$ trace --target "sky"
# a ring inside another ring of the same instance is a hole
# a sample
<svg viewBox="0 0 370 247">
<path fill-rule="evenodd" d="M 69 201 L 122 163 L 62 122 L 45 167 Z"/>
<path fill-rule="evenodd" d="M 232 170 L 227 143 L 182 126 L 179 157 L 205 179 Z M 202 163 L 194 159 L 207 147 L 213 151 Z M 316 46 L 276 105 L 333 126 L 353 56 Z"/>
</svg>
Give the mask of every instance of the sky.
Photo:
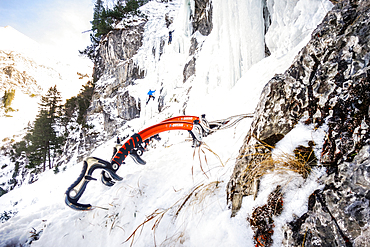
<svg viewBox="0 0 370 247">
<path fill-rule="evenodd" d="M 90 21 L 92 20 L 94 0 L 6 0 L 0 0 L 0 27 L 10 26 L 39 43 L 44 46 L 48 47 L 52 47 L 57 50 L 64 52 L 72 52 L 77 53 L 78 50 L 82 50 L 90 43 L 89 32 L 84 32 L 91 29 Z"/>
</svg>

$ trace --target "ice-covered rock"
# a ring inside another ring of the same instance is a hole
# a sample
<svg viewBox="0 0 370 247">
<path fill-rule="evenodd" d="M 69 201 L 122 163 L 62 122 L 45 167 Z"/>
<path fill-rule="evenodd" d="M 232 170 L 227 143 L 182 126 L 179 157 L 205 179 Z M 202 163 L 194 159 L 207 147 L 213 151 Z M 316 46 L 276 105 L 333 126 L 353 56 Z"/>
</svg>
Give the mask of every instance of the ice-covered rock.
<svg viewBox="0 0 370 247">
<path fill-rule="evenodd" d="M 240 151 L 240 157 L 236 163 L 233 174 L 228 185 L 228 198 L 232 205 L 234 216 L 241 206 L 243 196 L 257 194 L 259 177 L 255 177 L 255 183 L 249 181 L 251 172 L 265 160 L 271 157 L 271 151 L 277 143 L 287 135 L 300 121 L 307 125 L 312 125 L 314 129 L 327 128 L 322 147 L 310 143 L 320 164 L 327 168 L 327 176 L 322 176 L 321 181 L 326 187 L 314 192 L 308 200 L 308 212 L 286 225 L 285 243 L 290 246 L 364 246 L 368 235 L 369 209 L 369 178 L 367 172 L 369 164 L 369 106 L 370 86 L 368 69 L 370 48 L 367 42 L 370 36 L 369 21 L 370 8 L 367 1 L 340 1 L 327 15 L 323 21 L 312 34 L 311 40 L 299 53 L 291 66 L 285 73 L 275 75 L 264 88 L 250 130 Z"/>
</svg>

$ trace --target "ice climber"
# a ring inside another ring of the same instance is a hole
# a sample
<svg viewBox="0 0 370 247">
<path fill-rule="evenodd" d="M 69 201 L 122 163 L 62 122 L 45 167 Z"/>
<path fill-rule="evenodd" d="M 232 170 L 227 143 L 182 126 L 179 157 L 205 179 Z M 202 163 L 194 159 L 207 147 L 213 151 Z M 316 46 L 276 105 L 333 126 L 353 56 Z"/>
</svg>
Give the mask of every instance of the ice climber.
<svg viewBox="0 0 370 247">
<path fill-rule="evenodd" d="M 151 88 L 148 93 L 147 93 L 149 97 L 146 103 L 147 105 L 148 103 L 149 102 L 151 98 L 152 98 L 154 102 L 155 98 L 153 94 L 156 90 L 152 91 Z"/>
<path fill-rule="evenodd" d="M 168 44 L 171 44 L 172 40 L 172 33 L 175 31 L 173 30 L 174 31 L 169 31 L 169 37 Z"/>
</svg>

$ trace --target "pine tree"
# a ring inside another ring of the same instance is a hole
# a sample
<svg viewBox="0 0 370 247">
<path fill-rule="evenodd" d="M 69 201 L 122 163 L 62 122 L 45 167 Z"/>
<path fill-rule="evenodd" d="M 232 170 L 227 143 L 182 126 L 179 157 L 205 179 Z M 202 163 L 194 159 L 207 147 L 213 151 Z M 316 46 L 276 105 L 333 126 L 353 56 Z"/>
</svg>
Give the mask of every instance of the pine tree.
<svg viewBox="0 0 370 247">
<path fill-rule="evenodd" d="M 28 168 L 32 168 L 37 169 L 41 164 L 43 167 L 43 171 L 45 171 L 47 162 L 48 152 L 50 150 L 49 139 L 51 135 L 52 130 L 50 118 L 48 116 L 47 111 L 41 110 L 37 116 L 32 129 L 31 130 L 31 134 L 30 139 L 31 145 L 28 150 L 29 152 L 29 158 L 30 164 Z"/>
<path fill-rule="evenodd" d="M 87 110 L 90 105 L 93 93 L 94 88 L 94 84 L 89 80 L 86 85 L 83 85 L 83 88 L 77 96 L 73 96 L 72 98 L 68 99 L 64 105 L 62 110 L 61 125 L 64 129 L 65 134 L 67 137 L 69 132 L 68 127 L 69 124 L 74 122 L 81 126 L 82 128 L 87 127 L 85 120 Z"/>
<path fill-rule="evenodd" d="M 48 168 L 51 169 L 56 155 L 60 153 L 60 148 L 64 141 L 64 139 L 58 132 L 59 121 L 61 109 L 61 98 L 60 93 L 55 86 L 50 88 L 45 96 L 42 96 L 40 105 L 39 112 L 33 125 L 28 132 L 30 133 L 27 137 L 30 144 L 27 150 L 29 154 L 29 159 L 30 163 L 28 168 L 33 168 L 37 170 L 41 164 L 44 172 L 46 169 L 46 164 L 48 164 Z"/>
<path fill-rule="evenodd" d="M 111 30 L 112 30 L 111 23 L 107 19 L 107 10 L 104 8 L 102 0 L 97 0 L 95 4 L 94 9 L 93 19 L 91 23 L 92 25 L 92 30 L 96 39 L 99 39 L 96 41 L 100 42 L 100 40 L 101 36 L 107 33 Z M 95 41 L 95 38 L 94 40 L 91 41 Z"/>
<path fill-rule="evenodd" d="M 126 7 L 125 5 L 124 11 L 128 13 L 131 12 L 137 14 L 137 9 L 139 8 L 139 4 L 137 0 L 127 0 L 126 3 Z"/>
<path fill-rule="evenodd" d="M 83 88 L 78 95 L 71 98 L 63 105 L 61 105 L 61 97 L 55 85 L 49 89 L 45 96 L 42 96 L 39 105 L 39 112 L 34 122 L 28 124 L 26 129 L 27 133 L 24 137 L 22 141 L 12 144 L 11 156 L 12 162 L 16 162 L 20 157 L 27 158 L 29 162 L 26 168 L 30 169 L 37 173 L 44 171 L 48 168 L 52 170 L 55 158 L 62 153 L 62 147 L 68 137 L 69 127 L 81 126 L 83 128 L 89 127 L 85 121 L 86 112 L 90 104 L 94 88 L 94 84 L 89 81 Z M 56 166 L 55 171 L 58 171 Z"/>
<path fill-rule="evenodd" d="M 98 26 L 101 21 L 101 14 L 104 9 L 103 2 L 102 0 L 97 0 L 94 7 L 93 20 L 91 23 L 92 25 L 92 29 L 93 31 L 96 30 Z"/>
<path fill-rule="evenodd" d="M 92 33 L 90 36 L 91 45 L 87 46 L 83 51 L 79 51 L 81 55 L 85 55 L 96 64 L 97 62 L 97 47 L 98 47 L 101 40 L 101 37 L 112 29 L 112 27 L 107 24 L 105 19 L 104 16 L 105 9 L 103 4 L 103 0 L 97 0 L 94 7 L 93 20 L 91 21 L 92 27 L 91 29 Z"/>
<path fill-rule="evenodd" d="M 61 108 L 61 95 L 59 91 L 57 90 L 56 85 L 53 87 L 49 88 L 49 89 L 45 96 L 42 96 L 40 106 L 40 110 L 42 111 L 46 111 L 48 115 L 52 120 L 53 123 L 54 121 L 54 120 L 60 116 Z"/>
</svg>

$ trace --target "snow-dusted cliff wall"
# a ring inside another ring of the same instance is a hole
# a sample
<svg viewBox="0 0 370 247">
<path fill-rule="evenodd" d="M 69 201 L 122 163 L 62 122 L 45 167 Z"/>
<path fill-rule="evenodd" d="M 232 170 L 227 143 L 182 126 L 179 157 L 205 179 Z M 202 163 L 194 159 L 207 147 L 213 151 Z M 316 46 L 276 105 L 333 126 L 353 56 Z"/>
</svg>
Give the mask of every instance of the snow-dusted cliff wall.
<svg viewBox="0 0 370 247">
<path fill-rule="evenodd" d="M 366 246 L 369 239 L 369 176 L 367 171 L 370 163 L 369 157 L 370 123 L 369 114 L 370 106 L 369 97 L 370 93 L 369 56 L 370 48 L 367 42 L 369 38 L 369 19 L 370 7 L 367 1 L 342 1 L 331 10 L 323 21 L 314 31 L 309 42 L 300 52 L 289 69 L 282 74 L 275 75 L 264 88 L 251 128 L 242 147 L 228 186 L 228 198 L 231 203 L 234 216 L 242 206 L 243 196 L 257 196 L 266 176 L 283 172 L 279 168 L 278 158 L 285 155 L 280 149 L 280 157 L 276 157 L 276 153 L 279 149 L 279 142 L 292 133 L 291 143 L 302 137 L 296 130 L 302 126 L 310 129 L 311 135 L 306 137 L 305 145 L 293 145 L 292 149 L 302 165 L 306 165 L 309 173 L 317 171 L 318 167 L 325 167 L 326 173 L 318 181 L 323 185 L 306 198 L 306 210 L 282 227 L 284 234 L 283 244 L 289 246 Z M 268 246 L 271 237 L 270 230 L 279 231 L 273 227 L 273 223 L 281 213 L 275 211 L 283 210 L 294 211 L 275 198 L 275 202 L 254 209 L 250 222 L 255 228 L 255 238 Z M 281 200 L 287 197 L 284 187 L 289 185 L 291 177 L 287 176 L 283 181 L 277 183 Z M 302 171 L 303 166 L 289 166 L 289 160 L 285 158 L 286 170 Z M 266 166 L 273 157 L 272 166 Z M 308 174 L 300 173 L 305 180 Z M 316 139 L 322 133 L 323 137 Z"/>
</svg>

